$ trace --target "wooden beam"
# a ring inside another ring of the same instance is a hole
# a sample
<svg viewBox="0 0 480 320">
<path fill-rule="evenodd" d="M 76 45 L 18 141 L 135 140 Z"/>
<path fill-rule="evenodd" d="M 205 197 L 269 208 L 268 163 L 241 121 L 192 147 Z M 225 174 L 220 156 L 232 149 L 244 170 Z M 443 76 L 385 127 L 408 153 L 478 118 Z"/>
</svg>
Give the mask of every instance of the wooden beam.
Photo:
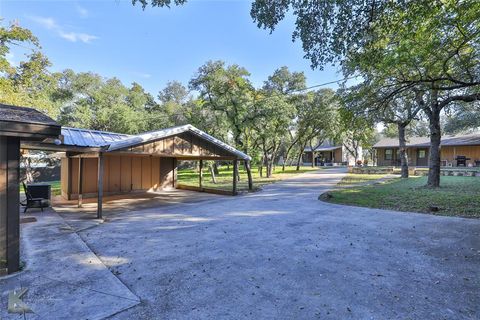
<svg viewBox="0 0 480 320">
<path fill-rule="evenodd" d="M 7 166 L 8 174 L 7 178 L 8 182 L 7 189 L 7 209 L 8 213 L 7 218 L 7 263 L 8 273 L 17 272 L 20 268 L 20 230 L 19 187 L 20 147 L 20 139 L 18 138 L 9 137 L 7 141 Z"/>
<path fill-rule="evenodd" d="M 72 198 L 72 162 L 73 162 L 72 158 L 68 157 L 67 156 L 68 161 L 67 174 L 67 200 L 71 200 Z"/>
<path fill-rule="evenodd" d="M 83 190 L 83 175 L 84 159 L 81 157 L 79 157 L 78 172 L 78 208 L 80 208 L 82 207 L 83 195 L 82 196 Z"/>
<path fill-rule="evenodd" d="M 173 188 L 176 188 L 177 186 L 177 167 L 178 165 L 177 160 L 176 158 L 172 158 L 172 171 L 173 175 L 172 180 L 173 184 Z"/>
<path fill-rule="evenodd" d="M 251 170 L 251 166 L 250 161 L 245 161 L 245 167 L 247 172 L 248 182 L 248 187 L 251 192 L 253 189 L 253 182 Z"/>
<path fill-rule="evenodd" d="M 19 237 L 20 233 L 19 223 L 20 218 L 19 201 L 19 175 L 20 153 L 20 139 L 16 137 L 10 137 L 0 136 L 0 260 L 6 261 L 6 266 L 9 274 L 18 271 L 20 266 L 20 241 Z"/>
<path fill-rule="evenodd" d="M 202 188 L 203 186 L 203 160 L 199 160 L 199 188 Z"/>
<path fill-rule="evenodd" d="M 98 162 L 98 187 L 97 208 L 97 217 L 98 219 L 102 219 L 103 201 L 103 185 L 104 165 L 104 158 L 103 153 L 99 153 Z"/>
<path fill-rule="evenodd" d="M 233 160 L 233 184 L 232 193 L 233 195 L 237 195 L 237 189 L 238 171 L 238 160 Z"/>
<path fill-rule="evenodd" d="M 7 175 L 8 174 L 7 167 L 7 137 L 0 136 L 0 261 L 7 261 L 7 215 L 8 217 L 7 203 L 8 199 L 7 194 L 7 186 L 8 182 Z"/>
</svg>

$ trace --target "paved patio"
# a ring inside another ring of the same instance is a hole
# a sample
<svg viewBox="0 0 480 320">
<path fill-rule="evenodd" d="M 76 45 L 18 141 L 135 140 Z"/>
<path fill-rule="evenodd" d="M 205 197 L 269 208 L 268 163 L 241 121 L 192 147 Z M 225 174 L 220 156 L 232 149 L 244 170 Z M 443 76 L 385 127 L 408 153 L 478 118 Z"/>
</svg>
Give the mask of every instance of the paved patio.
<svg viewBox="0 0 480 320">
<path fill-rule="evenodd" d="M 237 197 L 217 196 L 198 203 L 181 203 L 116 213 L 115 218 L 77 233 L 111 273 L 107 277 L 115 275 L 133 295 L 140 299 L 140 303 L 113 313 L 108 319 L 384 319 L 480 319 L 480 220 L 434 216 L 328 204 L 317 200 L 318 194 L 332 186 L 344 175 L 343 169 L 329 169 L 304 174 L 267 187 L 260 192 Z"/>
</svg>

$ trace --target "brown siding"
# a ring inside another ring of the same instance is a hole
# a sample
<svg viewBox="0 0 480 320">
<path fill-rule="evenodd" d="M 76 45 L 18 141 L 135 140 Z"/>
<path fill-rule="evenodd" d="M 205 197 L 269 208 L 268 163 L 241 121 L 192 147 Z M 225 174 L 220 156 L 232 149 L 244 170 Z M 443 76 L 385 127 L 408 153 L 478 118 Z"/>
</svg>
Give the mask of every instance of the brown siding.
<svg viewBox="0 0 480 320">
<path fill-rule="evenodd" d="M 472 160 L 467 161 L 467 164 L 470 163 L 474 164 L 474 160 L 480 160 L 480 146 L 445 146 L 441 148 L 441 160 L 456 166 L 455 158 L 459 155 L 463 155 Z M 409 165 L 414 166 L 420 165 L 417 153 L 419 149 L 426 149 L 427 154 L 426 162 L 428 166 L 428 156 L 429 147 L 424 147 L 422 148 L 408 148 L 407 151 L 409 159 Z M 386 148 L 377 148 L 378 161 L 378 165 L 381 166 L 383 165 L 388 166 L 393 165 L 393 161 L 384 160 L 384 153 Z M 398 159 L 397 158 L 396 149 L 394 149 L 394 160 Z"/>
<path fill-rule="evenodd" d="M 69 172 L 69 165 L 68 167 L 69 159 L 67 158 L 62 158 L 61 161 L 61 191 L 62 197 L 67 198 L 68 198 L 68 192 L 69 176 L 68 178 Z"/>
<path fill-rule="evenodd" d="M 141 177 L 142 181 L 141 184 L 141 188 L 142 190 L 146 190 L 150 189 L 152 185 L 151 178 L 151 158 L 147 156 L 148 157 L 141 157 L 142 162 L 141 167 L 142 174 Z"/>
<path fill-rule="evenodd" d="M 121 159 L 121 191 L 123 192 L 127 192 L 132 190 L 132 157 L 126 156 L 122 156 Z"/>
<path fill-rule="evenodd" d="M 132 157 L 132 190 L 141 190 L 142 188 L 142 158 L 140 157 Z"/>
<path fill-rule="evenodd" d="M 155 191 L 159 189 L 160 185 L 160 158 L 157 157 L 153 157 L 151 160 L 151 188 Z"/>
<path fill-rule="evenodd" d="M 334 159 L 336 163 L 340 163 L 343 162 L 342 155 L 342 148 L 339 148 L 335 150 L 334 155 Z"/>
<path fill-rule="evenodd" d="M 117 156 L 110 156 L 108 157 L 109 161 L 109 166 L 108 170 L 109 178 L 107 190 L 111 192 L 119 192 L 121 189 L 121 157 Z"/>
<path fill-rule="evenodd" d="M 176 178 L 175 175 L 175 162 L 176 162 L 174 158 L 160 158 L 160 174 L 161 188 L 170 188 L 174 187 Z"/>
<path fill-rule="evenodd" d="M 105 157 L 104 178 L 104 193 L 117 193 L 135 191 L 159 190 L 165 187 L 175 187 L 175 175 L 176 159 L 145 156 L 139 156 L 117 155 L 111 154 Z M 83 197 L 96 196 L 97 190 L 98 158 L 84 158 L 83 183 Z M 78 181 L 78 158 L 71 158 L 71 165 L 72 187 L 70 198 L 77 199 Z M 62 196 L 68 199 L 68 176 L 69 172 L 68 159 L 64 158 L 62 161 L 61 177 L 62 175 Z"/>
<path fill-rule="evenodd" d="M 174 155 L 180 157 L 196 157 L 200 156 L 219 157 L 226 157 L 230 158 L 234 156 L 227 151 L 214 145 L 214 144 L 199 138 L 191 133 L 183 133 L 175 136 L 152 142 L 139 146 L 122 150 L 122 151 L 135 153 L 144 152 L 154 155 L 162 156 L 163 155 Z"/>
<path fill-rule="evenodd" d="M 78 167 L 79 159 L 77 158 L 72 158 L 71 161 L 71 169 L 70 167 L 71 173 L 71 192 L 75 194 L 79 193 L 78 192 Z"/>
<path fill-rule="evenodd" d="M 83 193 L 95 193 L 97 192 L 98 178 L 97 180 L 98 170 L 98 159 L 96 158 L 86 158 L 84 159 L 83 160 L 84 166 L 82 175 L 83 177 Z"/>
<path fill-rule="evenodd" d="M 104 192 L 108 192 L 109 184 L 109 176 L 110 158 L 108 157 L 104 157 L 104 165 L 103 184 L 103 190 Z"/>
<path fill-rule="evenodd" d="M 392 166 L 396 165 L 397 155 L 397 149 L 393 148 L 377 148 L 377 166 Z M 392 160 L 386 160 L 385 157 L 385 150 L 388 149 L 393 149 L 393 151 Z"/>
<path fill-rule="evenodd" d="M 469 163 L 475 164 L 474 160 L 480 160 L 480 146 L 450 146 L 446 147 L 441 147 L 441 160 L 445 160 L 449 163 L 452 163 L 455 167 L 456 163 L 455 158 L 458 156 L 465 156 L 471 159 L 467 161 L 467 165 Z"/>
</svg>

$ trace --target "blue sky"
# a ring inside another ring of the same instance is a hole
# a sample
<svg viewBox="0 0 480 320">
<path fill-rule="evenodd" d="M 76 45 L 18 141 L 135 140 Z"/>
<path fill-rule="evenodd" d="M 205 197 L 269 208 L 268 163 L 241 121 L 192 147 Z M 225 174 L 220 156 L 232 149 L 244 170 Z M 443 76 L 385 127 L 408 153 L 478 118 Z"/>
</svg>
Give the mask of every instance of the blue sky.
<svg viewBox="0 0 480 320">
<path fill-rule="evenodd" d="M 334 67 L 326 67 L 324 71 L 311 70 L 309 61 L 304 59 L 300 41 L 292 44 L 291 37 L 295 22 L 291 17 L 282 22 L 272 34 L 265 30 L 258 29 L 249 14 L 251 1 L 191 1 L 182 7 L 166 8 L 147 8 L 144 12 L 139 5 L 133 7 L 130 0 L 77 1 L 44 1 L 0 0 L 0 16 L 4 19 L 3 24 L 16 20 L 23 26 L 29 28 L 40 40 L 44 52 L 52 62 L 54 71 L 70 68 L 76 71 L 92 71 L 107 77 L 118 77 L 126 84 L 136 81 L 154 95 L 170 80 L 177 80 L 186 84 L 199 67 L 208 60 L 223 60 L 230 64 L 239 64 L 250 72 L 253 83 L 258 86 L 277 68 L 286 65 L 293 71 L 305 71 L 309 86 L 342 78 Z M 19 51 L 14 51 L 11 60 L 18 62 L 21 57 Z"/>
</svg>

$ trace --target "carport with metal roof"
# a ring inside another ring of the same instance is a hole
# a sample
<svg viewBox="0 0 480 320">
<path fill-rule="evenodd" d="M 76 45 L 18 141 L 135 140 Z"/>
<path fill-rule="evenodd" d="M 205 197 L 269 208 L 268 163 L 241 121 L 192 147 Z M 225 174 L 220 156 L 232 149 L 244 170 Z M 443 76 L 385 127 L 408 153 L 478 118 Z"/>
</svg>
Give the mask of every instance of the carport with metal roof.
<svg viewBox="0 0 480 320">
<path fill-rule="evenodd" d="M 56 145 L 51 143 L 37 142 L 23 144 L 22 148 L 65 151 L 66 156 L 62 159 L 61 180 L 62 197 L 69 200 L 76 199 L 80 207 L 84 197 L 97 197 L 97 218 L 102 218 L 102 205 L 104 195 L 114 195 L 153 191 L 177 187 L 177 160 L 198 160 L 200 169 L 199 180 L 199 186 L 192 190 L 201 191 L 209 191 L 202 186 L 202 170 L 204 160 L 221 160 L 233 162 L 232 189 L 231 194 L 236 195 L 237 191 L 238 161 L 244 161 L 247 172 L 249 190 L 253 189 L 252 178 L 250 168 L 250 157 L 244 153 L 200 130 L 191 125 L 184 125 L 175 127 L 133 135 L 121 134 L 109 132 L 66 127 L 62 128 L 62 144 Z"/>
</svg>

